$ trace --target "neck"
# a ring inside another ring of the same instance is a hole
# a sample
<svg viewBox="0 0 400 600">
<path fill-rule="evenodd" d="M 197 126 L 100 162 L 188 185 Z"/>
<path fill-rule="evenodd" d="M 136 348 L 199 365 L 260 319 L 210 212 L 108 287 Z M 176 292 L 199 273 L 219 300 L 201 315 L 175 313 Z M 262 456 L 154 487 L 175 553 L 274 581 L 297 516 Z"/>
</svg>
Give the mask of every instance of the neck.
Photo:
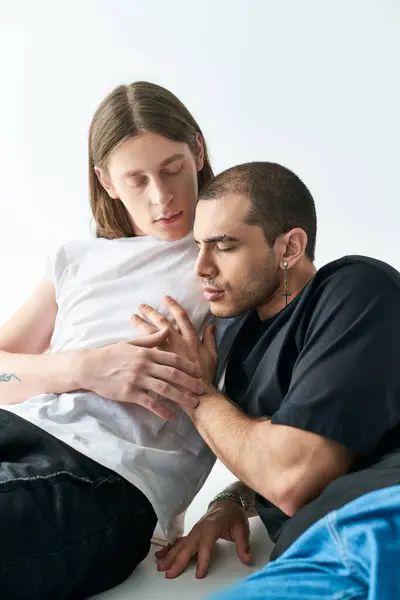
<svg viewBox="0 0 400 600">
<path fill-rule="evenodd" d="M 287 304 L 289 304 L 301 291 L 304 287 L 312 278 L 315 274 L 317 270 L 312 262 L 308 261 L 298 268 L 295 267 L 288 272 L 288 289 Z M 278 288 L 272 297 L 268 299 L 265 303 L 257 307 L 257 312 L 260 320 L 265 320 L 270 318 L 285 308 L 286 304 L 286 298 L 285 294 L 284 281 L 282 276 L 282 281 Z"/>
</svg>

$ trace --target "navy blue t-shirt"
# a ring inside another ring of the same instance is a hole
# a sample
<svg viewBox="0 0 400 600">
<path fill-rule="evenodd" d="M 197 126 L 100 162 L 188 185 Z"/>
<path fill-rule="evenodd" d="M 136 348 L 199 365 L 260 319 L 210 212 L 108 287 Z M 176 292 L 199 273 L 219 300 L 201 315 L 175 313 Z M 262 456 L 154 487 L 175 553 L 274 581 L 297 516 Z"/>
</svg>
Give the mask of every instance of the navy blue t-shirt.
<svg viewBox="0 0 400 600">
<path fill-rule="evenodd" d="M 225 379 L 225 393 L 246 414 L 257 417 L 269 415 L 273 424 L 287 425 L 315 433 L 340 443 L 359 454 L 351 472 L 328 485 L 318 498 L 299 510 L 291 519 L 265 498 L 257 496 L 257 508 L 273 540 L 278 542 L 273 557 L 277 556 L 309 526 L 328 512 L 374 489 L 400 483 L 400 339 L 400 273 L 385 263 L 364 257 L 349 256 L 322 267 L 297 296 L 279 314 L 262 322 L 253 310 L 235 320 L 226 331 L 220 346 L 220 373 L 230 350 Z"/>
</svg>

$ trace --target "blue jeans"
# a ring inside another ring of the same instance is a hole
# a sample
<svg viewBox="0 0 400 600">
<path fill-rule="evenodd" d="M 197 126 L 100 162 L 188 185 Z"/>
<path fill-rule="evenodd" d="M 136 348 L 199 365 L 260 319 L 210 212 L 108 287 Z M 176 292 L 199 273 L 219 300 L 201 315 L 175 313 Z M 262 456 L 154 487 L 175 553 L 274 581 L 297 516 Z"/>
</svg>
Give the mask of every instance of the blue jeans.
<svg viewBox="0 0 400 600">
<path fill-rule="evenodd" d="M 286 600 L 400 600 L 400 484 L 369 493 L 330 513 L 307 530 L 276 560 L 234 587 L 213 597 L 213 600 L 259 600 L 263 599 Z"/>
</svg>

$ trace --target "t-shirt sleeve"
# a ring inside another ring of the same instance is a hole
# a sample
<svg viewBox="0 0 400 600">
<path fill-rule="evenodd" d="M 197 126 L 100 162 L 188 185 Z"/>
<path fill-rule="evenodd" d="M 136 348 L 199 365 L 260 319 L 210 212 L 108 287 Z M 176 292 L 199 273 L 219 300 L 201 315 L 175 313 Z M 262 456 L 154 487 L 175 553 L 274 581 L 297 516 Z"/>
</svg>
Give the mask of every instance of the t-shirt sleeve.
<svg viewBox="0 0 400 600">
<path fill-rule="evenodd" d="M 316 299 L 313 314 L 304 332 L 301 350 L 295 365 L 289 389 L 279 409 L 272 417 L 272 423 L 291 426 L 313 432 L 338 442 L 362 455 L 370 455 L 384 436 L 400 422 L 400 357 L 397 349 L 400 338 L 400 290 L 387 274 L 374 266 L 363 264 L 347 265 L 329 277 Z"/>
<path fill-rule="evenodd" d="M 55 285 L 57 293 L 59 291 L 60 283 L 62 277 L 66 267 L 66 260 L 65 249 L 63 245 L 55 251 L 49 254 L 46 259 L 45 266 L 45 271 L 44 275 Z"/>
</svg>

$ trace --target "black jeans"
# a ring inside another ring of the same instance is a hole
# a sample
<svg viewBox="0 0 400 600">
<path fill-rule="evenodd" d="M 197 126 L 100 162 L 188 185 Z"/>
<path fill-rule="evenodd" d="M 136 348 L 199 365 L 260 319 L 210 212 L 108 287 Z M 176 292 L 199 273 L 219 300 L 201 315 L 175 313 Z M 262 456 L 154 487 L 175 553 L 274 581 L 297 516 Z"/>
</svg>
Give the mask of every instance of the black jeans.
<svg viewBox="0 0 400 600">
<path fill-rule="evenodd" d="M 128 577 L 149 552 L 151 539 L 157 520 L 153 508 L 143 493 L 112 471 L 96 463 L 40 429 L 7 411 L 0 409 L 0 600 L 80 600 L 113 587 Z"/>
</svg>

